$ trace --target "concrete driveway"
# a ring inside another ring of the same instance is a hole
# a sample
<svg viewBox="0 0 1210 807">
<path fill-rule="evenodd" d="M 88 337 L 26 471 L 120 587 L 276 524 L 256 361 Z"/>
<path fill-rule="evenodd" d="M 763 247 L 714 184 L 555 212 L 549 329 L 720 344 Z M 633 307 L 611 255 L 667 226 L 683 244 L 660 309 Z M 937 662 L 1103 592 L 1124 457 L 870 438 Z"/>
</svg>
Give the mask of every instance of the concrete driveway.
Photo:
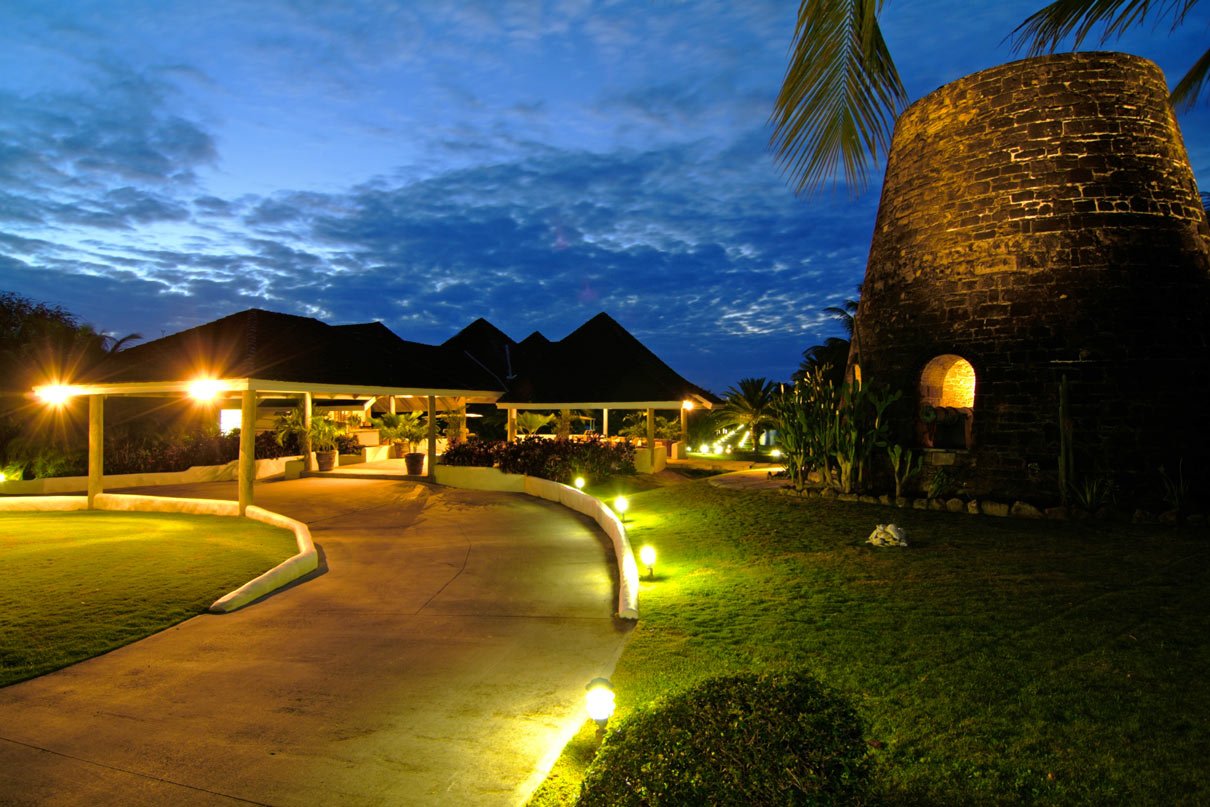
<svg viewBox="0 0 1210 807">
<path fill-rule="evenodd" d="M 462 491 L 401 481 L 312 479 L 257 485 L 257 504 L 307 522 L 326 563 L 320 573 L 231 615 L 203 615 L 143 641 L 35 680 L 0 689 L 0 804 L 232 804 L 312 805 L 513 804 L 524 801 L 568 736 L 583 721 L 582 698 L 586 681 L 611 671 L 626 634 L 611 616 L 616 599 L 611 549 L 593 523 L 556 505 L 520 495 Z M 233 498 L 231 482 L 172 488 L 172 495 Z"/>
</svg>

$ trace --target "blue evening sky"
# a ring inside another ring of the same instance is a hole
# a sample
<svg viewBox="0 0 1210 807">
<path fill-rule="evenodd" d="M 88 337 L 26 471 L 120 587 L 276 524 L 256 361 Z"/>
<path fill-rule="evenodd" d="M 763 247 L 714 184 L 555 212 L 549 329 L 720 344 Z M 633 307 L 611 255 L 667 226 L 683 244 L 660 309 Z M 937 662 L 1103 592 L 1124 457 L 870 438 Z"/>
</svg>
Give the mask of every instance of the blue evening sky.
<svg viewBox="0 0 1210 807">
<path fill-rule="evenodd" d="M 784 70 L 797 2 L 465 1 L 430 2 L 271 0 L 6 0 L 0 7 L 0 288 L 64 307 L 104 331 L 152 338 L 251 307 L 315 316 L 333 323 L 380 320 L 405 338 L 438 343 L 482 315 L 519 340 L 535 329 L 556 340 L 604 309 L 689 379 L 720 392 L 744 376 L 789 377 L 803 349 L 840 330 L 820 309 L 851 297 L 863 274 L 880 189 L 795 198 L 768 151 L 768 118 Z M 1004 39 L 1042 0 L 890 0 L 881 20 L 912 100 L 955 78 L 1016 58 Z M 1174 83 L 1206 45 L 1206 11 L 1172 35 L 1166 27 L 1142 29 L 1108 47 L 1155 59 Z M 1210 189 L 1210 104 L 1180 117 L 1185 140 L 1201 185 Z"/>
</svg>

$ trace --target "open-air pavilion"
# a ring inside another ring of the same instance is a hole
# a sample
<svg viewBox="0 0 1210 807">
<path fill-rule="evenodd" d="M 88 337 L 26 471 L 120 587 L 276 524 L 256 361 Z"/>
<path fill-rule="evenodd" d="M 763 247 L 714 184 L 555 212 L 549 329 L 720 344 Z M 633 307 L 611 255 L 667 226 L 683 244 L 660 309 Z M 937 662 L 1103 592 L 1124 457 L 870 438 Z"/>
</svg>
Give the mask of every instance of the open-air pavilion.
<svg viewBox="0 0 1210 807">
<path fill-rule="evenodd" d="M 213 408 L 239 409 L 238 501 L 241 514 L 253 503 L 257 409 L 265 404 L 299 406 L 307 429 L 316 402 L 370 411 L 421 411 L 428 414 L 427 461 L 432 476 L 437 454 L 436 415 L 441 412 L 466 414 L 467 404 L 494 404 L 508 413 L 508 440 L 516 439 L 516 414 L 523 410 L 554 411 L 603 410 L 607 435 L 609 410 L 647 410 L 647 468 L 656 465 L 654 414 L 658 409 L 679 411 L 683 437 L 687 413 L 696 407 L 711 408 L 719 399 L 681 377 L 606 313 L 599 314 L 561 340 L 552 342 L 536 332 L 518 344 L 486 321 L 480 319 L 439 347 L 404 340 L 380 323 L 332 326 L 311 318 L 251 309 L 113 354 L 80 378 L 58 379 L 36 391 L 45 400 L 58 403 L 77 396 L 88 399 L 88 497 L 90 505 L 104 489 L 105 400 L 116 397 L 207 400 Z M 302 449 L 307 471 L 311 471 L 311 446 L 304 436 Z"/>
<path fill-rule="evenodd" d="M 238 405 L 241 413 L 238 499 L 241 514 L 252 504 L 255 469 L 255 427 L 258 401 L 267 398 L 296 398 L 309 428 L 314 397 L 370 403 L 375 401 L 389 409 L 424 409 L 429 414 L 427 450 L 431 470 L 436 456 L 436 413 L 463 407 L 469 402 L 494 402 L 504 391 L 490 375 L 454 351 L 404 340 L 379 323 L 333 326 L 308 318 L 251 309 L 117 353 L 79 379 L 67 379 L 38 389 L 39 396 L 53 402 L 80 395 L 88 399 L 88 495 L 90 506 L 103 487 L 104 403 L 114 396 L 191 398 Z M 303 455 L 309 466 L 311 453 L 309 442 L 304 436 Z"/>
</svg>

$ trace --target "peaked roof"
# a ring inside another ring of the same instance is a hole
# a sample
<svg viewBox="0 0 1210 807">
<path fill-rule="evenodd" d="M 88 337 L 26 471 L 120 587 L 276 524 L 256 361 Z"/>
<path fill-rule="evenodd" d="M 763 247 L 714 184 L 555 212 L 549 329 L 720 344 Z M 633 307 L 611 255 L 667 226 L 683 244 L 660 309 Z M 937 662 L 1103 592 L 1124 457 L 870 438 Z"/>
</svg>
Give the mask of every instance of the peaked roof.
<svg viewBox="0 0 1210 807">
<path fill-rule="evenodd" d="M 566 405 L 570 407 L 607 404 L 623 408 L 626 403 L 662 403 L 679 407 L 682 401 L 691 400 L 706 404 L 719 403 L 718 397 L 680 376 L 610 316 L 601 312 L 559 342 L 550 342 L 536 332 L 521 344 L 531 343 L 534 355 L 526 357 L 525 369 L 497 403 Z M 535 340 L 535 336 L 541 337 L 545 345 Z"/>
<path fill-rule="evenodd" d="M 403 340 L 379 322 L 332 327 L 316 319 L 256 309 L 251 309 L 115 353 L 83 378 L 84 383 L 103 384 L 183 381 L 202 376 L 230 379 L 254 379 L 305 384 L 478 391 L 500 391 L 503 387 L 481 368 L 454 350 Z"/>
<path fill-rule="evenodd" d="M 511 338 L 484 318 L 478 318 L 442 344 L 442 347 L 464 354 L 494 375 L 501 385 L 514 373 L 512 354 L 517 345 Z"/>
</svg>

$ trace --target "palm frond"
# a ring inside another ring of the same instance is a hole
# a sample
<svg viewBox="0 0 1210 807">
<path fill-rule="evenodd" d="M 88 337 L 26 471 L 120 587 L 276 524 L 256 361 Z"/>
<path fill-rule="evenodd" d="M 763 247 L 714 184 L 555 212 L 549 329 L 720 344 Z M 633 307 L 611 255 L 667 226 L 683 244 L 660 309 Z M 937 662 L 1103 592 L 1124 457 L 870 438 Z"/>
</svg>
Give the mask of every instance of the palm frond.
<svg viewBox="0 0 1210 807">
<path fill-rule="evenodd" d="M 870 167 L 880 152 L 888 151 L 893 122 L 908 98 L 875 18 L 883 0 L 801 0 L 788 67 L 771 118 L 775 125 L 770 144 L 796 191 L 815 190 L 842 171 L 847 184 L 855 192 L 868 186 Z"/>
<path fill-rule="evenodd" d="M 1205 87 L 1207 80 L 1210 76 L 1210 49 L 1207 49 L 1172 90 L 1170 96 L 1170 101 L 1176 110 L 1187 110 L 1195 104 Z"/>
<path fill-rule="evenodd" d="M 1171 16 L 1173 30 L 1181 24 L 1190 10 L 1200 0 L 1055 0 L 1027 18 L 1011 35 L 1015 50 L 1027 49 L 1030 55 L 1054 52 L 1067 37 L 1071 36 L 1073 48 L 1078 48 L 1096 27 L 1105 26 L 1098 42 L 1104 43 L 1123 34 L 1153 16 Z"/>
</svg>

